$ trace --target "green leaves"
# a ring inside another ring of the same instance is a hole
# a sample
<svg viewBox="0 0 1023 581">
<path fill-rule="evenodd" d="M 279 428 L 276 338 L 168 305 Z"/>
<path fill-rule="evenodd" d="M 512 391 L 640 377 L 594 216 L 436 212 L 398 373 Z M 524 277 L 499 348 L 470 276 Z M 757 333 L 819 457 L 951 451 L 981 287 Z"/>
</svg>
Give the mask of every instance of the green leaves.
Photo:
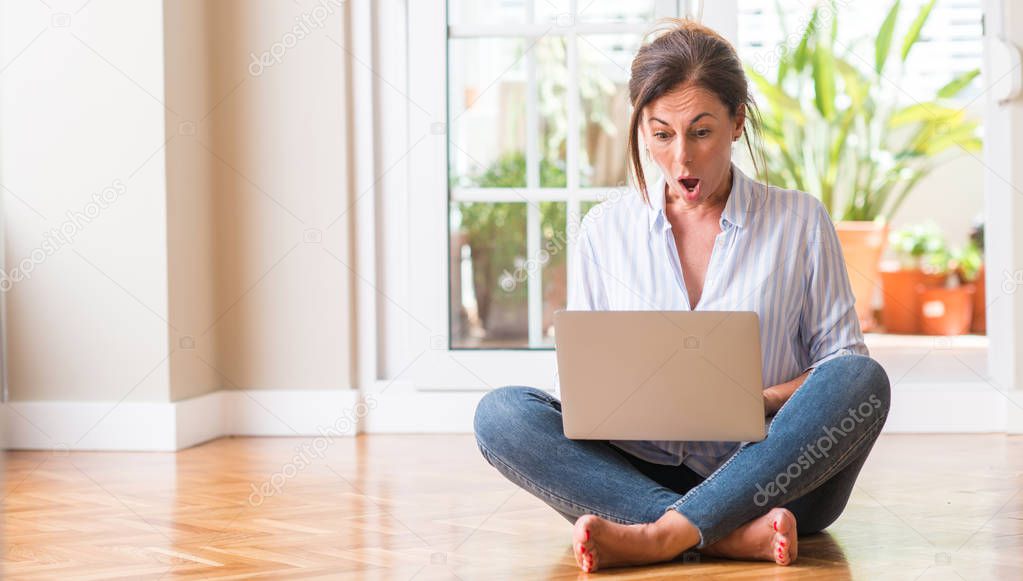
<svg viewBox="0 0 1023 581">
<path fill-rule="evenodd" d="M 936 101 L 922 103 L 916 103 L 896 110 L 890 117 L 888 123 L 889 127 L 896 128 L 909 124 L 920 123 L 928 124 L 935 123 L 944 123 L 948 124 L 961 122 L 966 116 L 962 110 L 941 106 Z"/>
<path fill-rule="evenodd" d="M 819 9 L 815 7 L 812 12 L 806 28 L 795 51 L 794 62 L 794 68 L 797 73 L 801 73 L 805 68 L 808 61 L 810 48 L 809 45 L 811 38 L 816 35 L 819 18 Z"/>
<path fill-rule="evenodd" d="M 980 69 L 973 69 L 958 76 L 941 88 L 937 94 L 939 98 L 947 99 L 955 97 L 977 77 L 980 73 Z"/>
<path fill-rule="evenodd" d="M 835 88 L 834 58 L 829 47 L 819 44 L 814 51 L 813 60 L 813 72 L 815 100 L 817 109 L 825 119 L 833 119 L 835 108 Z"/>
<path fill-rule="evenodd" d="M 900 0 L 896 0 L 890 9 L 885 19 L 882 24 L 875 42 L 875 71 L 879 76 L 884 69 L 890 50 L 898 13 L 901 4 Z"/>
<path fill-rule="evenodd" d="M 899 1 L 891 2 L 874 43 L 875 57 L 873 64 L 835 54 L 835 47 L 843 48 L 833 37 L 841 14 L 834 12 L 830 23 L 824 21 L 827 13 L 814 7 L 803 30 L 794 32 L 799 41 L 784 48 L 775 82 L 748 67 L 747 72 L 762 104 L 768 178 L 776 185 L 808 191 L 818 196 L 835 219 L 858 220 L 891 219 L 917 184 L 945 159 L 944 154 L 964 150 L 969 153 L 981 149 L 978 122 L 965 111 L 948 102 L 968 88 L 980 72 L 975 70 L 957 75 L 926 100 L 905 105 L 899 102 L 904 94 L 891 88 L 891 81 L 898 83 L 902 67 L 893 67 L 890 75 L 884 68 L 895 45 L 901 46 L 903 59 L 918 40 L 935 2 L 927 3 L 901 36 L 898 26 Z"/>
<path fill-rule="evenodd" d="M 870 81 L 858 70 L 847 61 L 839 57 L 834 57 L 834 64 L 844 84 L 845 93 L 849 96 L 853 110 L 854 109 L 860 108 L 865 102 L 869 95 L 870 87 Z"/>
<path fill-rule="evenodd" d="M 781 86 L 772 83 L 763 76 L 750 67 L 746 67 L 746 74 L 754 83 L 758 91 L 767 99 L 770 106 L 770 110 L 779 114 L 783 113 L 787 116 L 793 116 L 802 123 L 804 117 L 801 104 L 797 99 L 787 94 Z"/>
<path fill-rule="evenodd" d="M 904 37 L 901 52 L 901 60 L 905 62 L 910 51 L 917 41 L 921 31 L 929 16 L 937 0 L 931 0 L 929 3 L 923 6 Z"/>
</svg>

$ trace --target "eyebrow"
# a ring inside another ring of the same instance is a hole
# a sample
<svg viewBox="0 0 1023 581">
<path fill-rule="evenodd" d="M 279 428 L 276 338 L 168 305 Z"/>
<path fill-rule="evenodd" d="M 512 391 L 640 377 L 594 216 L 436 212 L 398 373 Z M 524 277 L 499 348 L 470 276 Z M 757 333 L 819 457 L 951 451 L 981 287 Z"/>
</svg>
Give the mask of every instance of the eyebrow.
<svg viewBox="0 0 1023 581">
<path fill-rule="evenodd" d="M 694 124 L 702 118 L 706 116 L 714 117 L 714 115 L 709 112 L 704 112 L 699 114 L 690 121 L 690 126 Z M 663 120 L 656 117 L 651 117 L 649 121 L 656 121 L 662 124 L 670 126 L 667 122 Z"/>
</svg>

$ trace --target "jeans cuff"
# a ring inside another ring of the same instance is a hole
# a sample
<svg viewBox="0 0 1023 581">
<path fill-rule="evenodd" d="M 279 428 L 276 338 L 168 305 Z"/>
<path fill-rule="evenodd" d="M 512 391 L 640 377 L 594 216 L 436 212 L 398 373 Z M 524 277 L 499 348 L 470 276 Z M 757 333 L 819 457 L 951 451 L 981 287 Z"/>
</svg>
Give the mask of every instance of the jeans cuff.
<svg viewBox="0 0 1023 581">
<path fill-rule="evenodd" d="M 686 550 L 688 551 L 704 548 L 704 535 L 702 529 L 698 526 L 687 516 L 679 510 L 678 505 L 680 503 L 674 503 L 666 508 L 665 512 L 671 511 L 673 510 L 684 516 L 697 531 L 698 535 L 698 541 L 696 545 Z"/>
</svg>

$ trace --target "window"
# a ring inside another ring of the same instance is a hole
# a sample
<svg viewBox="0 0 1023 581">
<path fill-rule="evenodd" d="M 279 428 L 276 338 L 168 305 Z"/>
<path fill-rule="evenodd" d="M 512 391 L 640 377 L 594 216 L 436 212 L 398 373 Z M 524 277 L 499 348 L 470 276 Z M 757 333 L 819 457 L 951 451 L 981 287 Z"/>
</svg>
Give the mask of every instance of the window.
<svg viewBox="0 0 1023 581">
<path fill-rule="evenodd" d="M 953 77 L 982 66 L 983 55 L 982 0 L 943 0 L 935 4 L 920 39 L 907 60 L 901 77 L 888 79 L 899 84 L 901 104 L 911 104 L 912 99 L 927 99 Z M 807 25 L 813 3 L 805 0 L 738 0 L 738 52 L 745 63 L 762 74 L 768 75 L 777 70 L 777 45 L 787 39 L 792 46 L 797 43 L 799 31 Z M 839 53 L 850 51 L 866 64 L 873 63 L 874 41 L 885 15 L 895 0 L 873 0 L 864 2 L 836 1 L 839 15 Z M 898 14 L 899 30 L 905 30 L 928 0 L 903 0 Z M 980 78 L 956 97 L 964 106 L 975 101 L 984 86 Z M 897 36 L 893 45 L 894 52 L 900 49 L 895 45 L 902 36 Z M 779 19 L 779 7 L 785 18 Z"/>
<path fill-rule="evenodd" d="M 644 35 L 657 17 L 678 15 L 677 2 L 590 0 L 575 2 L 546 0 L 453 0 L 448 3 L 448 143 L 450 348 L 455 349 L 550 349 L 553 345 L 553 313 L 566 305 L 568 262 L 573 253 L 575 227 L 592 206 L 627 184 L 626 149 L 629 109 L 627 88 L 631 61 Z"/>
<path fill-rule="evenodd" d="M 603 197 L 615 194 L 626 166 L 623 137 L 629 107 L 614 108 L 614 99 L 622 103 L 632 55 L 656 16 L 678 15 L 684 5 L 700 12 L 703 21 L 740 47 L 747 41 L 737 32 L 749 26 L 751 0 L 724 0 L 712 3 L 655 1 L 631 3 L 602 1 L 450 0 L 446 3 L 420 2 L 394 3 L 394 11 L 407 10 L 408 47 L 388 46 L 387 58 L 400 59 L 407 74 L 405 93 L 388 86 L 382 91 L 381 167 L 387 170 L 381 180 L 384 246 L 378 255 L 383 283 L 378 301 L 382 353 L 377 360 L 383 375 L 422 390 L 478 390 L 513 384 L 551 388 L 555 370 L 550 333 L 550 315 L 564 304 L 567 292 L 562 282 L 574 249 L 573 231 L 584 213 Z M 774 16 L 773 0 L 765 0 L 760 27 Z M 598 73 L 613 86 L 600 93 L 590 80 Z"/>
</svg>

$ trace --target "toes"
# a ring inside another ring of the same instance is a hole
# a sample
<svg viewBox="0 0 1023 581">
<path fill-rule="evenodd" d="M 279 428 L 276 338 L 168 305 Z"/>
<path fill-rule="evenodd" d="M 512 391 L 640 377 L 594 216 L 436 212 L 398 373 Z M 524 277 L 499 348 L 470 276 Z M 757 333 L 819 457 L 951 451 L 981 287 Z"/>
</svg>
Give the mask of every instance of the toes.
<svg viewBox="0 0 1023 581">
<path fill-rule="evenodd" d="M 583 515 L 576 520 L 573 532 L 573 540 L 579 544 L 587 543 L 591 537 L 591 529 L 597 518 L 593 515 Z"/>
<path fill-rule="evenodd" d="M 593 515 L 583 515 L 576 521 L 573 533 L 573 547 L 577 562 L 582 570 L 589 572 L 595 570 L 596 564 L 596 559 L 593 552 L 595 543 L 592 539 L 592 535 L 591 530 L 598 519 Z"/>
<path fill-rule="evenodd" d="M 596 568 L 597 558 L 596 560 L 596 555 L 591 548 L 587 548 L 585 545 L 581 545 L 578 554 L 577 552 L 580 567 L 585 572 L 593 572 Z"/>
<path fill-rule="evenodd" d="M 592 553 L 595 548 L 595 543 L 591 541 L 585 542 L 577 542 L 573 545 L 577 553 L 584 555 L 588 553 Z"/>
<path fill-rule="evenodd" d="M 779 508 L 770 512 L 771 525 L 774 531 L 773 556 L 775 562 L 781 565 L 786 565 L 795 561 L 797 540 L 796 520 L 793 514 L 786 509 Z"/>
<path fill-rule="evenodd" d="M 796 528 L 796 520 L 793 514 L 785 508 L 777 508 L 770 512 L 772 527 L 776 532 L 786 536 L 794 536 Z"/>
</svg>

